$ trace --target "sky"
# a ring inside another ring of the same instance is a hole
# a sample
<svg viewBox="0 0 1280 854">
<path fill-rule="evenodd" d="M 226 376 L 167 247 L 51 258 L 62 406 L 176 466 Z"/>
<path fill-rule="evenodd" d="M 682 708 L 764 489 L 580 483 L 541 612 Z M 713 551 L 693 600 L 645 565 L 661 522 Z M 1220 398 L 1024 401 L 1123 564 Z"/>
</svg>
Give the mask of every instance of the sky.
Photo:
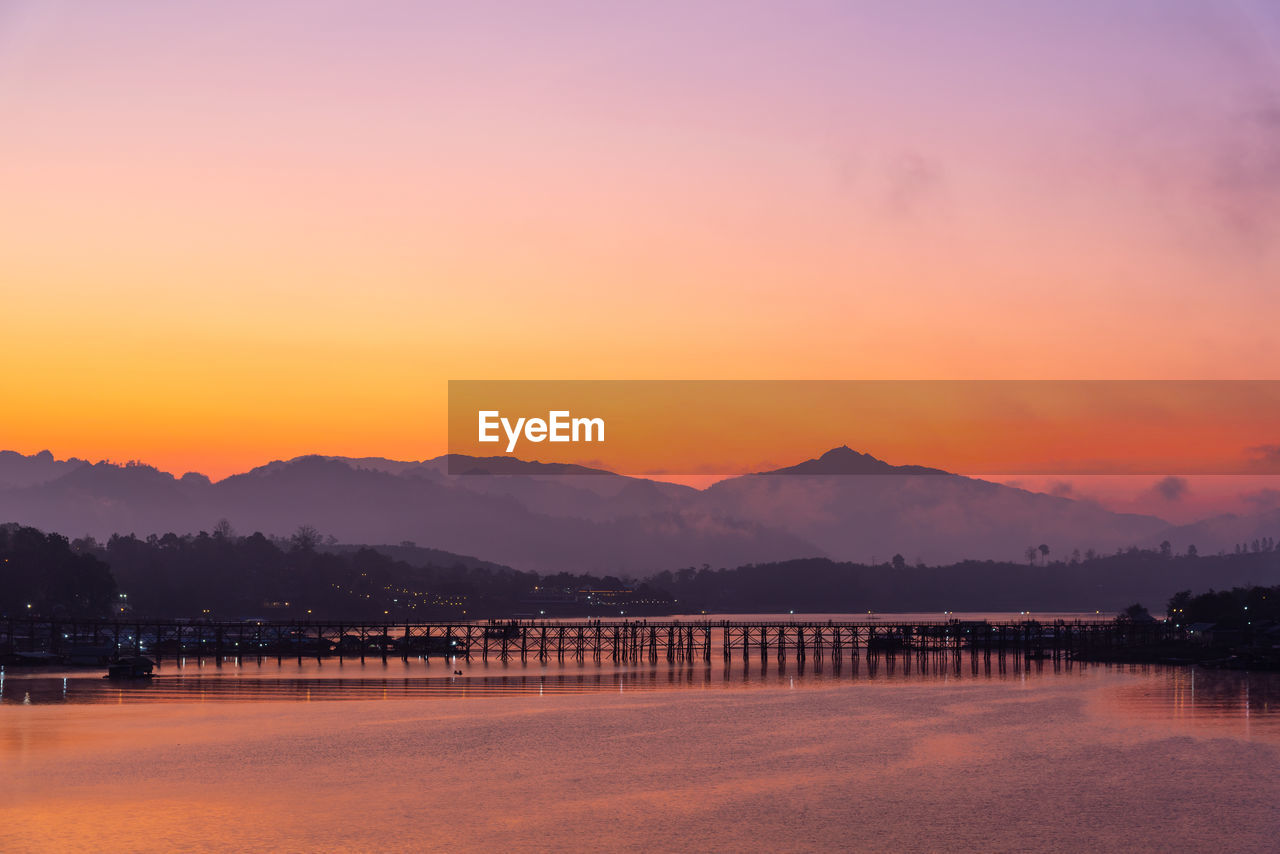
<svg viewBox="0 0 1280 854">
<path fill-rule="evenodd" d="M 445 451 L 448 379 L 1280 379 L 1280 7 L 1266 2 L 661 3 L 73 2 L 0 0 L 0 447 L 225 474 L 304 453 L 422 459 Z M 844 443 L 875 454 L 853 429 Z"/>
</svg>

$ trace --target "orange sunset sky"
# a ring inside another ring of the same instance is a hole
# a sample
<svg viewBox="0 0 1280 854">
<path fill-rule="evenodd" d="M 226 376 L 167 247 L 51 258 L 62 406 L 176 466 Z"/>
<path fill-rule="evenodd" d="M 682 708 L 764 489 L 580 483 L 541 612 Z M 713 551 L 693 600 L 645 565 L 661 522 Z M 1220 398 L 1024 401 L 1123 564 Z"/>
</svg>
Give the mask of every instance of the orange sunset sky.
<svg viewBox="0 0 1280 854">
<path fill-rule="evenodd" d="M 0 448 L 94 459 L 142 459 L 166 470 L 223 476 L 273 459 L 311 453 L 419 459 L 445 452 L 448 379 L 1280 379 L 1280 16 L 1274 3 L 1245 2 L 934 3 L 128 3 L 0 2 L 0 401 Z M 778 449 L 785 464 L 823 449 Z M 854 429 L 843 442 L 874 454 Z"/>
</svg>

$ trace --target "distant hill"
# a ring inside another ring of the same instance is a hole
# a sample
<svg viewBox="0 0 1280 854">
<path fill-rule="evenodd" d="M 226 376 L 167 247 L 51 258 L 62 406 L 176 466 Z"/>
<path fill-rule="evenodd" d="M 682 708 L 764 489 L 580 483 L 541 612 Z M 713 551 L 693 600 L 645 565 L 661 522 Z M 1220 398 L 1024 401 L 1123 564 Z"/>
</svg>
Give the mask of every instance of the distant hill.
<svg viewBox="0 0 1280 854">
<path fill-rule="evenodd" d="M 58 461 L 48 449 L 29 456 L 6 450 L 0 452 L 0 489 L 11 489 L 48 482 L 81 466 L 86 465 L 86 461 L 75 458 Z"/>
<path fill-rule="evenodd" d="M 1054 554 L 1067 555 L 1074 549 L 1108 551 L 1130 545 L 1146 544 L 1169 525 L 1156 517 L 1114 513 L 1092 503 L 1071 500 L 918 466 L 893 466 L 868 455 L 841 448 L 786 469 L 722 480 L 704 490 L 698 505 L 711 512 L 748 520 L 763 520 L 794 533 L 837 559 L 877 562 L 899 552 L 911 563 L 943 564 L 966 559 L 1016 560 L 1027 546 L 1049 545 Z"/>
<path fill-rule="evenodd" d="M 207 531 L 224 518 L 238 531 L 285 535 L 307 524 L 344 543 L 396 543 L 409 540 L 454 554 L 471 555 L 524 570 L 640 574 L 659 569 L 714 561 L 726 564 L 818 554 L 816 549 L 791 534 L 759 524 L 671 509 L 663 494 L 684 489 L 616 476 L 554 475 L 548 484 L 523 476 L 447 476 L 438 460 L 406 467 L 395 473 L 339 459 L 312 456 L 275 462 L 212 484 L 206 478 L 177 478 L 148 466 L 103 463 L 79 468 L 47 482 L 0 491 L 0 518 L 76 536 Z M 611 496 L 569 486 L 565 480 L 598 482 Z"/>
<path fill-rule="evenodd" d="M 1161 536 L 1183 551 L 1187 545 L 1195 545 L 1202 554 L 1220 550 L 1230 552 L 1238 544 L 1249 545 L 1260 538 L 1280 536 L 1280 509 L 1272 509 L 1256 515 L 1224 514 L 1189 524 L 1169 527 Z"/>
<path fill-rule="evenodd" d="M 1092 503 L 1037 493 L 920 466 L 898 466 L 843 446 L 786 468 L 727 479 L 704 490 L 576 466 L 560 466 L 510 458 L 444 457 L 418 461 L 310 456 L 273 462 L 214 483 L 194 472 L 179 478 L 145 465 L 55 461 L 51 455 L 0 455 L 0 518 L 76 536 L 208 531 L 226 518 L 238 532 L 286 535 L 307 524 L 344 543 L 397 544 L 410 540 L 422 548 L 528 571 L 642 575 L 690 566 L 729 566 L 812 557 L 879 563 L 900 552 L 909 562 L 946 563 L 967 559 L 1021 560 L 1026 547 L 1046 543 L 1055 558 L 1091 548 L 1103 552 L 1130 545 L 1154 545 L 1168 536 L 1182 549 L 1187 536 L 1204 552 L 1230 547 L 1255 526 L 1274 536 L 1276 519 L 1222 520 L 1175 528 L 1156 517 L 1114 513 Z"/>
<path fill-rule="evenodd" d="M 437 549 L 418 546 L 412 543 L 407 542 L 399 544 L 335 544 L 318 546 L 317 551 L 339 554 L 352 554 L 366 548 L 371 548 L 393 559 L 414 567 L 463 567 L 467 569 L 485 569 L 497 572 L 513 571 L 512 567 L 484 560 L 468 555 L 462 555 Z"/>
<path fill-rule="evenodd" d="M 819 457 L 791 466 L 758 474 L 787 475 L 943 475 L 948 473 L 940 469 L 911 465 L 892 465 L 867 454 L 854 451 L 845 445 L 826 452 Z"/>
<path fill-rule="evenodd" d="M 944 566 L 874 565 L 811 559 L 745 566 L 722 571 L 660 573 L 652 582 L 684 602 L 691 602 L 708 611 L 745 613 L 793 610 L 798 614 L 873 611 L 927 612 L 962 611 L 1100 612 L 1109 617 L 1134 602 L 1143 603 L 1154 613 L 1163 613 L 1170 598 L 1179 591 L 1280 583 L 1280 551 L 1194 557 L 1166 555 L 1157 550 L 1130 550 L 1078 562 L 1060 561 L 1034 566 L 1015 562 L 967 561 Z"/>
</svg>

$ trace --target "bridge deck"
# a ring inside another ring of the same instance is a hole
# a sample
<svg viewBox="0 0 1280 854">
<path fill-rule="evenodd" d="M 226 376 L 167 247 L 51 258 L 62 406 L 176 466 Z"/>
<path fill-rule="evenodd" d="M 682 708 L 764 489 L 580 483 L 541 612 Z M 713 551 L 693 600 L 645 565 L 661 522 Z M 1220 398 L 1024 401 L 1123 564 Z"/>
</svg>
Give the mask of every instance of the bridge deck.
<svg viewBox="0 0 1280 854">
<path fill-rule="evenodd" d="M 175 620 L 90 620 L 0 619 L 0 659 L 37 653 L 72 663 L 132 652 L 158 658 L 306 658 L 311 657 L 390 658 L 571 659 L 620 662 L 712 660 L 713 649 L 727 660 L 769 657 L 839 661 L 852 655 L 957 654 L 962 650 L 1043 657 L 1071 656 L 1083 651 L 1151 643 L 1179 636 L 1181 632 L 1167 623 L 1120 623 L 1112 620 L 1078 621 L 812 621 L 798 620 L 762 621 L 590 620 L 461 622 L 346 622 L 342 621 L 190 622 Z"/>
</svg>

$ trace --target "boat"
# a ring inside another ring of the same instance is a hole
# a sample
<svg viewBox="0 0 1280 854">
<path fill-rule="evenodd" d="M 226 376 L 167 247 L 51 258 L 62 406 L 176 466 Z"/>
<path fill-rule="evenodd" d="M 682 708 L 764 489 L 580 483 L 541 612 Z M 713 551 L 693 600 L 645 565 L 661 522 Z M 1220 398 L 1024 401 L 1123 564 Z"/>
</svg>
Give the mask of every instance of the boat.
<svg viewBox="0 0 1280 854">
<path fill-rule="evenodd" d="M 150 679 L 153 675 L 154 662 L 144 656 L 127 656 L 116 660 L 108 664 L 108 671 L 103 678 L 112 679 Z"/>
</svg>

